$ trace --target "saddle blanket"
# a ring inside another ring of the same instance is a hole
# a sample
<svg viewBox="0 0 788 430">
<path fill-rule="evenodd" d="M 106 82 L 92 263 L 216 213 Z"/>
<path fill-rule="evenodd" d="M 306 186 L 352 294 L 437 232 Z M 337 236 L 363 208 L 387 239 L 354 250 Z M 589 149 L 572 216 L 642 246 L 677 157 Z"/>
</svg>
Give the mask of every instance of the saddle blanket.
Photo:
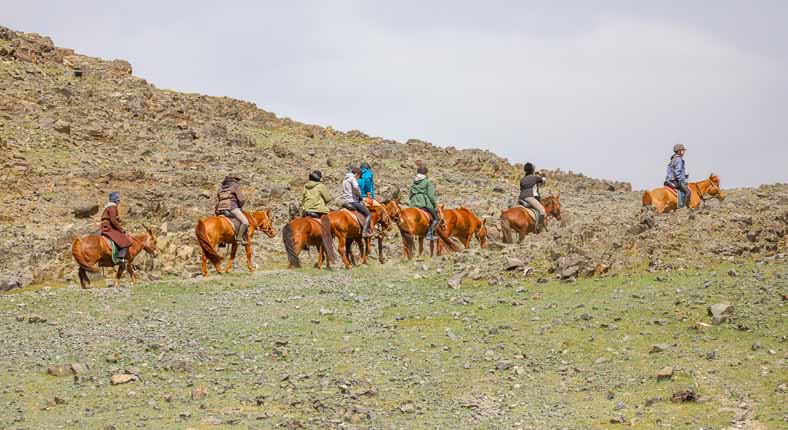
<svg viewBox="0 0 788 430">
<path fill-rule="evenodd" d="M 424 208 L 417 208 L 420 210 L 427 216 L 429 224 L 433 222 L 433 217 L 430 211 Z"/>
<path fill-rule="evenodd" d="M 119 260 L 118 255 L 118 250 L 117 246 L 114 241 L 107 237 L 102 235 L 101 237 L 104 239 L 111 250 L 112 261 L 113 265 L 117 265 Z"/>
<path fill-rule="evenodd" d="M 230 214 L 223 213 L 218 215 L 226 221 L 230 223 L 231 227 L 233 230 L 233 232 L 235 232 L 240 228 L 241 222 L 231 214 Z"/>
</svg>

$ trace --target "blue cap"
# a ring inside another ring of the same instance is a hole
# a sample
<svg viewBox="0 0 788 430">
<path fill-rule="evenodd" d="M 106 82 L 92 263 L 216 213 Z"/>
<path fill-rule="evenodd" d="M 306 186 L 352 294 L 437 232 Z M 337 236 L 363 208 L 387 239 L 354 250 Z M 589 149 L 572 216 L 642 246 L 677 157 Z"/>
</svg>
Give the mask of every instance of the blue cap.
<svg viewBox="0 0 788 430">
<path fill-rule="evenodd" d="M 109 201 L 115 203 L 119 202 L 120 200 L 120 193 L 118 192 L 110 192 L 109 195 Z"/>
</svg>

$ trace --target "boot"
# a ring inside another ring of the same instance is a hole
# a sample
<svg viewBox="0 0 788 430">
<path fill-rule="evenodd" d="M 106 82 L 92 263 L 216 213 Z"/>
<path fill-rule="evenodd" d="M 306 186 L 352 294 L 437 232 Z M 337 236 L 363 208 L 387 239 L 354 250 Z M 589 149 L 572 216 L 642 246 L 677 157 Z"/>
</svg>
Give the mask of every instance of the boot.
<svg viewBox="0 0 788 430">
<path fill-rule="evenodd" d="M 371 215 L 366 217 L 362 230 L 362 237 L 367 238 L 372 236 L 371 232 L 370 231 Z"/>
<path fill-rule="evenodd" d="M 540 213 L 537 213 L 537 218 L 535 228 L 535 233 L 541 233 L 545 228 L 544 220 L 545 216 Z"/>
<path fill-rule="evenodd" d="M 246 236 L 248 229 L 248 225 L 242 224 L 241 224 L 236 232 L 236 236 L 235 239 L 236 243 L 240 246 L 246 246 L 247 242 L 247 238 Z"/>
<path fill-rule="evenodd" d="M 438 223 L 437 219 L 431 223 L 428 229 L 427 233 L 425 237 L 426 240 L 433 241 L 437 239 L 435 235 L 434 234 L 435 229 Z"/>
</svg>

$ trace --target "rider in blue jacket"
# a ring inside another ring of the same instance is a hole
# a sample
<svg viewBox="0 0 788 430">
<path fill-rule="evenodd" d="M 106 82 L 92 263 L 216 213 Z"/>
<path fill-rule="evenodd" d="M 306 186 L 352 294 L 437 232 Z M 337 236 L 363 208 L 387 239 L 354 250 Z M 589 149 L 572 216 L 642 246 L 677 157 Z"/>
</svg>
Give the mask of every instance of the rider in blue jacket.
<svg viewBox="0 0 788 430">
<path fill-rule="evenodd" d="M 674 153 L 671 158 L 667 168 L 665 184 L 671 186 L 680 191 L 684 194 L 684 206 L 689 208 L 690 200 L 690 191 L 688 187 L 688 175 L 686 172 L 685 163 L 683 156 L 687 149 L 681 144 L 676 144 L 673 148 Z"/>
<path fill-rule="evenodd" d="M 358 182 L 361 193 L 362 198 L 366 198 L 368 193 L 370 194 L 371 198 L 375 198 L 374 182 L 373 177 L 373 173 L 370 166 L 367 162 L 362 162 L 360 165 L 362 174 Z"/>
</svg>

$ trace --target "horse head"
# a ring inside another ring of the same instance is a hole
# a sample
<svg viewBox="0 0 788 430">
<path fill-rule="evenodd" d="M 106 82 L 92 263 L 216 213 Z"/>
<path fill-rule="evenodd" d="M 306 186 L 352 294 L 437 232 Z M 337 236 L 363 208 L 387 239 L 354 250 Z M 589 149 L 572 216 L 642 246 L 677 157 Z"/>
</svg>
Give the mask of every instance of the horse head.
<svg viewBox="0 0 788 430">
<path fill-rule="evenodd" d="M 389 229 L 391 225 L 391 219 L 386 208 L 383 204 L 379 203 L 368 196 L 364 201 L 366 206 L 370 211 L 373 217 L 373 221 L 377 224 L 380 223 L 382 228 L 384 231 Z"/>
<path fill-rule="evenodd" d="M 711 173 L 708 179 L 709 185 L 704 194 L 709 196 L 718 198 L 720 201 L 724 200 L 725 196 L 723 192 L 719 186 L 720 181 L 718 176 L 714 173 Z"/>
<path fill-rule="evenodd" d="M 396 199 L 392 199 L 384 202 L 383 204 L 387 214 L 394 223 L 399 223 L 400 221 L 401 210 L 398 203 Z"/>
<path fill-rule="evenodd" d="M 153 257 L 156 257 L 158 252 L 157 243 L 157 239 L 152 229 L 147 226 L 148 225 L 142 224 L 146 231 L 147 232 L 139 235 L 138 240 L 142 242 L 142 248 Z"/>
<path fill-rule="evenodd" d="M 263 211 L 258 211 L 252 212 L 252 216 L 256 224 L 256 228 L 264 233 L 268 236 L 272 238 L 276 235 L 276 231 L 273 226 L 272 222 L 271 211 L 270 209 L 267 209 Z"/>
<path fill-rule="evenodd" d="M 442 230 L 446 228 L 445 218 L 445 214 L 444 209 L 445 205 L 442 203 L 437 206 L 436 211 L 438 218 L 438 225 Z"/>
<path fill-rule="evenodd" d="M 550 196 L 545 197 L 543 207 L 544 205 L 547 215 L 553 215 L 557 221 L 561 221 L 561 214 L 560 195 L 560 191 L 558 194 Z"/>
</svg>

